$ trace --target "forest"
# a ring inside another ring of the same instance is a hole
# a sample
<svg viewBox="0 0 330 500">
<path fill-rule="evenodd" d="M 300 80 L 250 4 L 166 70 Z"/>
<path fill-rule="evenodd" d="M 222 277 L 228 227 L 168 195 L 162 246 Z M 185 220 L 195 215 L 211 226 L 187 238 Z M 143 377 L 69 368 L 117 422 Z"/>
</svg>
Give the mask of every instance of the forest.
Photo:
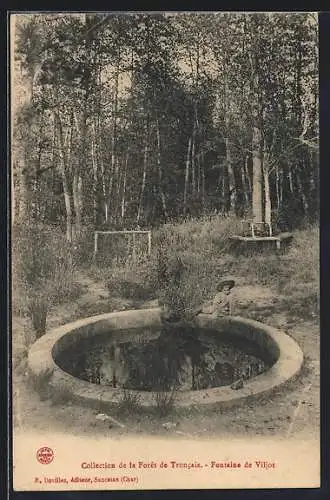
<svg viewBox="0 0 330 500">
<path fill-rule="evenodd" d="M 316 15 L 309 13 L 137 13 L 28 14 L 17 16 L 12 37 L 14 58 L 12 76 L 12 184 L 13 198 L 12 221 L 15 226 L 32 222 L 61 229 L 69 242 L 75 241 L 85 230 L 151 228 L 167 223 L 214 214 L 244 218 L 250 216 L 253 193 L 264 201 L 262 219 L 286 231 L 318 219 L 318 29 Z"/>
</svg>

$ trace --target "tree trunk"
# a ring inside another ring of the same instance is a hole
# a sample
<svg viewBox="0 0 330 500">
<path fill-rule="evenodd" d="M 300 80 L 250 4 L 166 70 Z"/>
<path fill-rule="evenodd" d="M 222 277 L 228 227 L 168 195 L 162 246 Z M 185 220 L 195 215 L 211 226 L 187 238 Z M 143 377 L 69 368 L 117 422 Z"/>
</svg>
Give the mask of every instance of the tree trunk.
<svg viewBox="0 0 330 500">
<path fill-rule="evenodd" d="M 252 213 L 254 222 L 263 222 L 263 212 L 262 193 L 263 189 L 262 182 L 262 172 L 261 149 L 261 131 L 255 122 L 253 126 L 252 135 L 252 149 L 253 171 L 253 181 L 252 204 Z"/>
<path fill-rule="evenodd" d="M 283 167 L 281 167 L 279 172 L 280 182 L 279 186 L 280 186 L 279 192 L 280 200 L 280 207 L 282 206 L 283 200 L 283 180 L 284 174 Z"/>
<path fill-rule="evenodd" d="M 184 189 L 183 206 L 183 214 L 186 215 L 187 211 L 187 198 L 188 194 L 189 176 L 189 169 L 191 152 L 192 142 L 192 137 L 190 136 L 188 143 L 186 160 L 185 177 Z"/>
<path fill-rule="evenodd" d="M 280 179 L 279 166 L 276 162 L 275 172 L 276 178 L 276 196 L 277 206 L 277 210 L 279 210 L 281 204 L 280 191 Z"/>
<path fill-rule="evenodd" d="M 94 125 L 95 151 L 97 170 L 97 182 L 95 191 L 94 189 L 94 194 L 97 198 L 96 206 L 97 208 L 96 218 L 95 221 L 98 227 L 104 221 L 102 216 L 107 200 L 106 178 L 104 168 L 102 144 L 103 144 L 102 140 L 103 136 L 102 137 L 101 121 L 103 124 L 103 117 L 101 109 L 101 92 L 100 90 L 97 97 L 96 112 L 96 120 Z M 101 87 L 101 69 L 100 67 L 97 75 L 98 81 L 98 86 Z"/>
<path fill-rule="evenodd" d="M 224 52 L 224 85 L 223 89 L 224 111 L 225 138 L 226 160 L 223 179 L 223 207 L 226 214 L 230 213 L 232 206 L 232 201 L 234 190 L 234 179 L 229 137 L 230 137 L 230 126 L 231 120 L 230 111 L 231 101 L 229 93 L 228 77 L 229 57 L 226 46 Z M 227 28 L 226 32 L 225 36 L 227 36 Z"/>
<path fill-rule="evenodd" d="M 203 211 L 205 211 L 205 168 L 204 159 L 204 155 L 202 152 L 201 161 L 201 175 L 202 179 L 201 180 L 202 184 L 201 189 Z"/>
<path fill-rule="evenodd" d="M 95 228 L 98 224 L 98 164 L 96 150 L 96 137 L 95 124 L 93 121 L 92 126 L 92 134 L 91 149 L 91 153 L 93 173 L 93 222 Z"/>
<path fill-rule="evenodd" d="M 252 152 L 253 174 L 252 181 L 253 185 L 252 194 L 252 217 L 254 222 L 264 222 L 263 215 L 263 199 L 262 195 L 263 191 L 262 166 L 263 139 L 261 127 L 262 121 L 262 108 L 260 100 L 259 75 L 258 44 L 255 45 L 253 40 L 253 46 L 249 56 L 251 76 L 250 96 L 251 106 L 252 138 Z M 250 18 L 251 22 L 250 26 L 254 31 L 257 27 L 258 22 L 257 17 L 253 16 Z"/>
<path fill-rule="evenodd" d="M 198 195 L 200 193 L 200 189 L 201 179 L 200 180 L 201 174 L 200 156 L 200 154 L 197 158 L 197 191 Z"/>
<path fill-rule="evenodd" d="M 115 70 L 114 85 L 113 111 L 113 124 L 112 128 L 111 149 L 111 167 L 109 189 L 109 193 L 107 203 L 106 212 L 107 214 L 108 208 L 112 205 L 111 202 L 113 193 L 112 192 L 114 180 L 116 173 L 116 154 L 117 132 L 117 125 L 118 103 L 118 94 L 119 78 L 120 56 L 120 48 L 118 48 L 117 61 Z"/>
<path fill-rule="evenodd" d="M 28 145 L 24 140 L 22 146 L 22 151 L 19 152 L 18 171 L 19 193 L 18 223 L 24 224 L 31 214 L 32 197 L 32 183 L 29 161 L 31 156 L 31 152 Z M 36 76 L 39 72 L 40 64 L 32 63 L 29 68 L 28 76 L 25 88 L 25 101 L 22 105 L 22 107 L 33 109 L 33 93 Z M 31 130 L 33 118 L 32 119 L 33 113 L 30 113 L 24 125 L 26 128 L 26 132 L 28 136 L 31 134 Z"/>
<path fill-rule="evenodd" d="M 128 162 L 129 154 L 127 150 L 124 169 L 123 178 L 122 196 L 121 203 L 121 216 L 122 220 L 125 216 L 126 198 L 126 188 L 127 176 Z"/>
<path fill-rule="evenodd" d="M 71 202 L 69 190 L 68 185 L 65 174 L 63 174 L 63 171 L 61 172 L 62 176 L 63 189 L 66 212 L 66 235 L 68 242 L 72 242 L 73 237 L 72 222 L 72 215 Z"/>
<path fill-rule="evenodd" d="M 264 220 L 265 223 L 271 224 L 272 221 L 271 218 L 272 207 L 271 202 L 270 188 L 269 181 L 269 164 L 268 157 L 267 153 L 264 153 L 263 158 L 263 162 L 262 166 L 263 170 L 264 190 L 265 207 Z"/>
<path fill-rule="evenodd" d="M 224 204 L 226 213 L 230 213 L 233 203 L 234 184 L 234 179 L 233 168 L 232 164 L 230 146 L 229 139 L 225 137 L 226 156 L 226 160 L 224 180 Z"/>
<path fill-rule="evenodd" d="M 309 208 L 307 199 L 304 189 L 303 183 L 301 179 L 300 173 L 298 172 L 296 177 L 297 181 L 297 185 L 302 203 L 304 214 L 306 217 L 309 213 Z"/>
<path fill-rule="evenodd" d="M 196 192 L 196 184 L 195 165 L 195 127 L 194 125 L 193 137 L 192 141 L 191 158 L 191 176 L 192 192 L 194 196 Z"/>
<path fill-rule="evenodd" d="M 259 128 L 254 124 L 252 132 L 252 150 L 253 172 L 253 178 L 252 201 L 252 215 L 254 222 L 263 222 L 262 197 L 262 170 L 260 149 L 261 145 L 261 132 Z"/>
<path fill-rule="evenodd" d="M 121 200 L 122 180 L 123 176 L 124 172 L 123 172 L 125 160 L 125 158 L 123 158 L 121 162 L 120 160 L 119 153 L 116 158 L 115 181 L 116 190 L 113 194 L 113 200 L 114 202 L 113 211 L 112 211 L 114 219 L 117 223 L 121 209 Z"/>
<path fill-rule="evenodd" d="M 292 172 L 290 164 L 288 164 L 288 174 L 289 186 L 291 194 L 292 196 L 294 192 L 293 182 L 293 179 Z"/>
<path fill-rule="evenodd" d="M 166 204 L 166 200 L 163 188 L 163 175 L 161 161 L 161 145 L 160 130 L 158 118 L 156 118 L 156 123 L 157 145 L 157 156 L 158 176 L 159 190 L 159 194 L 161 201 L 164 219 L 166 221 L 168 217 Z"/>
<path fill-rule="evenodd" d="M 98 155 L 100 167 L 101 177 L 101 188 L 103 199 L 104 215 L 105 223 L 109 222 L 108 221 L 108 199 L 107 194 L 106 177 L 102 152 L 102 147 L 101 138 L 100 127 L 98 127 L 99 133 L 99 140 Z"/>
<path fill-rule="evenodd" d="M 246 162 L 248 157 L 247 156 L 242 166 L 241 175 L 242 173 L 242 184 L 244 193 L 245 205 L 245 210 L 249 207 L 250 203 L 250 189 L 249 182 L 247 178 L 246 170 L 247 170 L 246 166 Z"/>
<path fill-rule="evenodd" d="M 252 196 L 252 215 L 253 221 L 257 223 L 264 221 L 263 214 L 263 186 L 262 163 L 262 153 L 263 149 L 261 125 L 261 118 L 262 114 L 260 108 L 258 93 L 259 93 L 259 82 L 256 64 L 256 60 L 251 57 L 251 64 L 253 73 L 252 78 L 252 93 L 251 97 L 252 101 L 252 152 L 253 174 L 252 183 L 253 181 Z"/>
<path fill-rule="evenodd" d="M 83 183 L 82 172 L 88 172 L 87 157 L 87 146 L 86 148 L 87 140 L 87 90 L 86 88 L 85 101 L 85 108 L 83 111 L 82 117 L 80 135 L 81 133 L 81 140 L 80 157 L 73 171 L 73 200 L 75 215 L 75 235 L 80 235 L 82 228 L 82 221 L 83 199 Z M 78 119 L 77 121 L 77 132 L 79 135 Z M 82 163 L 85 166 L 82 169 Z"/>
<path fill-rule="evenodd" d="M 60 168 L 60 172 L 62 179 L 63 190 L 65 206 L 66 210 L 66 236 L 68 241 L 72 242 L 73 235 L 72 224 L 72 213 L 71 198 L 69 188 L 69 183 L 67 177 L 67 167 L 65 146 L 64 141 L 63 135 L 62 124 L 59 115 L 56 113 L 54 113 L 54 117 L 57 129 L 59 144 Z"/>
<path fill-rule="evenodd" d="M 139 224 L 141 216 L 143 209 L 144 199 L 144 195 L 146 182 L 147 168 L 148 161 L 149 139 L 149 117 L 147 120 L 145 132 L 145 144 L 144 151 L 143 172 L 141 190 L 140 195 L 138 211 L 137 216 L 137 224 Z"/>
<path fill-rule="evenodd" d="M 245 178 L 246 178 L 249 190 L 249 195 L 251 198 L 252 193 L 252 189 L 253 189 L 252 185 L 251 178 L 249 170 L 249 161 L 250 155 L 246 155 L 245 160 L 244 168 L 245 170 Z"/>
<path fill-rule="evenodd" d="M 72 186 L 73 202 L 75 214 L 75 218 L 74 237 L 81 235 L 82 223 L 82 210 L 83 206 L 82 201 L 82 178 L 80 174 L 76 171 L 74 171 L 73 181 Z"/>
</svg>

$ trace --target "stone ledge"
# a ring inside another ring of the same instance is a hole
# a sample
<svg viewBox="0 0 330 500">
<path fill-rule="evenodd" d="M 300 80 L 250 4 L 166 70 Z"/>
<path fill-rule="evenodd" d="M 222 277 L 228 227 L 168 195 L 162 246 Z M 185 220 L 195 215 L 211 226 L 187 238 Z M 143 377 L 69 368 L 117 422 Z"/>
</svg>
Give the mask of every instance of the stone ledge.
<svg viewBox="0 0 330 500">
<path fill-rule="evenodd" d="M 198 317 L 198 323 L 201 328 L 208 328 L 218 331 L 220 335 L 224 332 L 245 338 L 255 343 L 272 357 L 275 362 L 269 370 L 247 381 L 241 390 L 232 390 L 229 386 L 195 391 L 179 391 L 175 400 L 176 407 L 187 408 L 193 406 L 229 406 L 243 403 L 246 399 L 257 398 L 269 394 L 299 374 L 303 361 L 303 354 L 298 344 L 288 335 L 273 328 L 256 321 L 239 317 L 228 317 L 216 319 L 201 313 Z M 48 373 L 52 373 L 48 383 L 54 391 L 64 391 L 74 400 L 96 407 L 101 404 L 116 406 L 121 401 L 122 390 L 98 385 L 81 380 L 65 372 L 55 363 L 53 355 L 61 351 L 69 343 L 81 337 L 92 336 L 111 330 L 112 335 L 115 331 L 120 341 L 121 331 L 130 328 L 136 328 L 156 326 L 160 325 L 160 308 L 136 310 L 104 314 L 79 320 L 62 326 L 53 330 L 34 343 L 29 352 L 28 359 L 29 368 L 34 376 L 41 377 Z M 155 406 L 154 393 L 145 391 L 129 391 L 140 396 L 139 403 L 142 407 L 147 409 Z"/>
</svg>

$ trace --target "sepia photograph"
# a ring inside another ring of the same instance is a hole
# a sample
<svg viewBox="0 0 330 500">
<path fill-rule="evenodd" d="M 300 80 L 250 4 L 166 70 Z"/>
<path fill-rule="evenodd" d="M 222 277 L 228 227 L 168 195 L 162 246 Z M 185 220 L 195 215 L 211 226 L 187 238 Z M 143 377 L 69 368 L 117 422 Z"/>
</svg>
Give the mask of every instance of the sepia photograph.
<svg viewBox="0 0 330 500">
<path fill-rule="evenodd" d="M 320 483 L 319 168 L 319 66 L 318 13 L 308 12 L 216 12 L 116 11 L 110 12 L 12 12 L 9 17 L 10 41 L 10 136 L 12 308 L 11 312 L 12 382 L 13 489 L 19 491 L 269 488 L 318 488 Z"/>
</svg>

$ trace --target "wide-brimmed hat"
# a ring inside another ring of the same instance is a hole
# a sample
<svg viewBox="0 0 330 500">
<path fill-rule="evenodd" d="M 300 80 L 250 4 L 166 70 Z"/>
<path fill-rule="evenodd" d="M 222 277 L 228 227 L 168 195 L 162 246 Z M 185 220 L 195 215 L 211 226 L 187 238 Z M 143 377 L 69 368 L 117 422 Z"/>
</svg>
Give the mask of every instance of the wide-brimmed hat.
<svg viewBox="0 0 330 500">
<path fill-rule="evenodd" d="M 225 286 L 228 286 L 230 290 L 231 289 L 235 286 L 235 280 L 231 279 L 225 279 L 218 283 L 217 287 L 217 291 L 222 291 Z"/>
</svg>

